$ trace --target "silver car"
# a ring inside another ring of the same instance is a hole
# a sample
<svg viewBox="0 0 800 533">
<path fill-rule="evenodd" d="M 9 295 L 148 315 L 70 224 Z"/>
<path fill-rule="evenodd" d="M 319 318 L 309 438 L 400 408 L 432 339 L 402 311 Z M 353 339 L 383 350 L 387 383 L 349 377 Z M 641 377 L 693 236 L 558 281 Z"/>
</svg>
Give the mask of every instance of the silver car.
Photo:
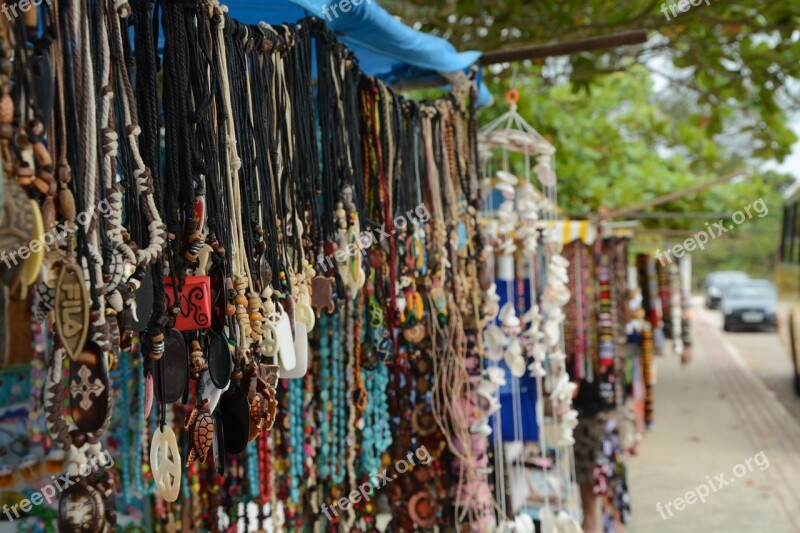
<svg viewBox="0 0 800 533">
<path fill-rule="evenodd" d="M 737 271 L 717 271 L 709 274 L 706 279 L 704 285 L 706 292 L 706 306 L 711 309 L 718 309 L 725 289 L 730 285 L 749 280 L 749 276 L 745 272 Z"/>
</svg>

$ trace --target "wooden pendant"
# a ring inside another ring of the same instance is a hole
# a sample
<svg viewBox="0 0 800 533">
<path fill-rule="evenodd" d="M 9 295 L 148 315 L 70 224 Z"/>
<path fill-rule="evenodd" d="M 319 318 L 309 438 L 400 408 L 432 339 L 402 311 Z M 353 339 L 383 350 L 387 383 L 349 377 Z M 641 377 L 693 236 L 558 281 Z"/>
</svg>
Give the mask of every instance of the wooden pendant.
<svg viewBox="0 0 800 533">
<path fill-rule="evenodd" d="M 224 389 L 229 385 L 232 369 L 232 359 L 228 342 L 223 335 L 213 334 L 208 353 L 208 368 L 211 379 L 215 387 L 219 389 Z"/>
<path fill-rule="evenodd" d="M 70 381 L 69 390 L 71 415 L 77 427 L 87 433 L 99 430 L 104 423 L 108 410 L 108 373 L 105 355 L 96 343 L 89 341 L 85 346 L 76 356 L 73 360 L 70 369 Z"/>
<path fill-rule="evenodd" d="M 202 330 L 211 328 L 211 301 L 210 278 L 206 276 L 186 276 L 179 295 L 179 304 L 180 311 L 175 318 L 174 329 L 181 331 Z M 173 282 L 171 277 L 165 277 L 166 306 L 169 308 L 175 305 L 174 299 Z"/>
<path fill-rule="evenodd" d="M 0 280 L 13 291 L 16 287 L 22 274 L 25 261 L 20 252 L 29 242 L 33 233 L 34 225 L 34 215 L 31 209 L 31 203 L 21 186 L 14 179 L 5 179 L 5 199 L 3 215 L 0 219 L 0 264 Z"/>
<path fill-rule="evenodd" d="M 212 444 L 214 435 L 214 420 L 209 411 L 209 399 L 204 399 L 201 405 L 194 408 L 186 422 L 184 428 L 188 430 L 189 438 L 189 450 L 186 461 L 186 468 L 197 459 L 204 464 Z"/>
<path fill-rule="evenodd" d="M 314 310 L 318 318 L 324 308 L 328 314 L 332 314 L 335 308 L 333 300 L 333 288 L 334 278 L 330 277 L 316 276 L 311 281 L 311 306 Z"/>
<path fill-rule="evenodd" d="M 70 358 L 74 361 L 86 343 L 89 330 L 89 320 L 90 304 L 83 276 L 81 270 L 73 260 L 66 263 L 62 268 L 56 286 L 54 315 L 55 313 L 55 329 L 61 343 Z"/>
<path fill-rule="evenodd" d="M 108 474 L 100 476 L 94 476 L 90 479 L 81 479 L 80 483 L 74 481 L 59 495 L 58 516 L 58 532 L 68 531 L 75 533 L 110 533 L 114 531 L 114 522 L 108 518 L 114 516 L 113 497 L 113 482 Z"/>
<path fill-rule="evenodd" d="M 164 355 L 158 365 L 160 371 L 153 372 L 153 387 L 156 397 L 161 401 L 168 404 L 180 401 L 186 388 L 189 377 L 189 364 L 186 343 L 181 333 L 173 329 L 164 339 L 165 345 Z M 162 376 L 164 380 L 164 390 L 162 390 Z M 166 393 L 164 398 L 161 397 L 164 392 Z"/>
<path fill-rule="evenodd" d="M 151 442 L 150 453 L 150 467 L 155 485 L 155 494 L 168 502 L 176 501 L 180 490 L 182 469 L 180 455 L 175 434 L 168 424 L 156 429 Z"/>
<path fill-rule="evenodd" d="M 221 414 L 224 431 L 224 447 L 226 452 L 232 454 L 238 454 L 244 451 L 248 443 L 250 419 L 250 407 L 247 398 L 238 381 L 234 381 L 229 389 L 223 394 L 218 408 Z"/>
<path fill-rule="evenodd" d="M 12 122 L 14 118 L 14 105 L 12 97 L 6 92 L 0 99 L 0 123 L 7 124 Z"/>
</svg>

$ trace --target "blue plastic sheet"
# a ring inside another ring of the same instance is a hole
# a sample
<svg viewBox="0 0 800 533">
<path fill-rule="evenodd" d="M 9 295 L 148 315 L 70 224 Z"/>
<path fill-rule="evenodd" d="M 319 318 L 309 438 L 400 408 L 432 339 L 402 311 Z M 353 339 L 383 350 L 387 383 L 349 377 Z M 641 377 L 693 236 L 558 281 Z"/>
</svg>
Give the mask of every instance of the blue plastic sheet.
<svg viewBox="0 0 800 533">
<path fill-rule="evenodd" d="M 481 55 L 478 51 L 459 52 L 447 40 L 414 30 L 391 15 L 374 0 L 356 0 L 357 6 L 350 0 L 277 0 L 261 2 L 252 1 L 231 0 L 222 3 L 228 7 L 230 16 L 244 23 L 255 24 L 262 21 L 275 25 L 287 22 L 293 23 L 307 16 L 319 17 L 336 33 L 338 38 L 355 52 L 362 71 L 391 83 L 398 80 L 423 79 L 439 72 L 465 71 L 477 62 Z M 491 101 L 491 97 L 482 85 L 478 105 L 485 105 Z"/>
</svg>

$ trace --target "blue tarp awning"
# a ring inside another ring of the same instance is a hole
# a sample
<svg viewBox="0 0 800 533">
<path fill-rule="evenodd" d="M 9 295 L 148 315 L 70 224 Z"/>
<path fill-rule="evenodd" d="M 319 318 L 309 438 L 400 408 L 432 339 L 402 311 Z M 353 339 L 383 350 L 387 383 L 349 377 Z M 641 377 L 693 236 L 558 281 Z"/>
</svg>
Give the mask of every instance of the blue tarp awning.
<svg viewBox="0 0 800 533">
<path fill-rule="evenodd" d="M 261 2 L 241 0 L 230 0 L 224 3 L 231 17 L 243 23 L 254 24 L 264 21 L 272 25 L 278 25 L 285 22 L 293 23 L 308 16 L 314 16 L 323 20 L 327 26 L 337 34 L 337 38 L 352 49 L 358 59 L 362 71 L 391 83 L 401 79 L 423 78 L 434 73 L 464 71 L 477 62 L 481 54 L 477 51 L 458 52 L 447 40 L 417 31 L 405 25 L 377 4 L 375 0 L 270 0 Z M 487 103 L 488 92 L 482 87 L 480 103 Z"/>
</svg>

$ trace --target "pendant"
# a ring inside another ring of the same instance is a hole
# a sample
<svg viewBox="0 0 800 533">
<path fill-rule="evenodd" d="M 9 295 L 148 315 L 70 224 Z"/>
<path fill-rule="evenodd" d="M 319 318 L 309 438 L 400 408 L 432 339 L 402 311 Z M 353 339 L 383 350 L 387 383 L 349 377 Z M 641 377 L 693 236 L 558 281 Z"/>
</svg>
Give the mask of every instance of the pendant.
<svg viewBox="0 0 800 533">
<path fill-rule="evenodd" d="M 294 347 L 294 340 L 292 335 L 290 319 L 286 311 L 281 311 L 280 320 L 277 325 L 278 340 L 279 346 L 279 358 L 281 370 L 281 374 L 293 370 L 297 366 L 297 362 Z"/>
<path fill-rule="evenodd" d="M 307 333 L 312 331 L 315 325 L 316 319 L 313 309 L 307 302 L 299 302 L 296 304 L 295 317 L 296 329 L 298 323 L 303 324 Z"/>
<path fill-rule="evenodd" d="M 165 404 L 177 403 L 182 397 L 187 386 L 189 377 L 189 367 L 186 343 L 181 333 L 173 329 L 164 339 L 165 345 L 164 354 L 158 364 L 160 370 L 153 373 L 153 387 L 156 397 Z M 164 385 L 162 391 L 162 376 Z"/>
<path fill-rule="evenodd" d="M 99 430 L 105 421 L 108 409 L 108 372 L 106 366 L 106 358 L 98 345 L 91 341 L 86 343 L 84 349 L 76 355 L 72 362 L 70 369 L 70 383 L 69 388 L 71 416 L 77 427 L 83 431 L 89 433 Z"/>
<path fill-rule="evenodd" d="M 27 247 L 34 230 L 34 215 L 30 208 L 30 201 L 21 186 L 13 179 L 5 179 L 6 194 L 3 215 L 0 219 L 0 268 L 0 280 L 12 290 L 16 288 L 22 274 L 25 261 L 21 252 L 23 248 L 29 251 Z"/>
<path fill-rule="evenodd" d="M 230 382 L 230 378 L 233 366 L 229 344 L 223 335 L 211 334 L 212 339 L 208 351 L 208 369 L 211 380 L 217 389 L 225 389 Z"/>
<path fill-rule="evenodd" d="M 165 425 L 155 430 L 150 449 L 150 467 L 155 485 L 155 494 L 168 502 L 176 501 L 180 490 L 182 469 L 179 451 L 175 434 L 169 426 Z"/>
<path fill-rule="evenodd" d="M 411 496 L 408 505 L 409 515 L 416 526 L 423 528 L 431 528 L 435 525 L 439 508 L 437 500 L 426 491 L 420 491 Z"/>
<path fill-rule="evenodd" d="M 61 494 L 59 498 L 57 526 L 59 532 L 66 531 L 77 533 L 113 533 L 115 524 L 108 518 L 114 514 L 113 499 L 113 481 L 105 471 L 102 476 L 93 476 L 89 479 L 83 479 L 79 482 L 72 482 Z"/>
<path fill-rule="evenodd" d="M 226 389 L 227 391 L 227 386 L 223 389 L 217 388 L 212 381 L 208 373 L 204 373 L 201 378 L 203 382 L 204 392 L 201 398 L 209 400 L 209 411 L 213 413 L 219 403 L 221 396 Z"/>
<path fill-rule="evenodd" d="M 86 343 L 89 330 L 89 318 L 90 304 L 82 272 L 73 259 L 62 266 L 56 287 L 55 308 L 55 329 L 61 343 L 71 360 L 75 360 L 80 351 Z"/>
<path fill-rule="evenodd" d="M 421 342 L 425 339 L 426 335 L 426 330 L 423 323 L 419 322 L 412 326 L 406 328 L 403 332 L 404 339 L 410 343 L 417 344 Z"/>
<path fill-rule="evenodd" d="M 271 358 L 276 356 L 279 350 L 280 344 L 277 326 L 273 322 L 271 317 L 267 317 L 267 320 L 263 321 L 262 326 L 264 332 L 261 344 L 260 345 L 260 350 L 263 355 Z"/>
<path fill-rule="evenodd" d="M 210 280 L 209 276 L 186 276 L 185 281 L 178 296 L 180 312 L 175 318 L 175 323 L 173 327 L 179 331 L 185 331 L 209 329 L 211 325 L 211 303 Z M 174 299 L 173 282 L 171 277 L 165 277 L 166 306 L 170 308 L 175 305 Z"/>
<path fill-rule="evenodd" d="M 293 347 L 296 362 L 295 367 L 291 370 L 285 370 L 281 369 L 280 376 L 283 379 L 301 379 L 307 374 L 308 368 L 308 357 L 309 353 L 308 346 L 308 335 L 305 324 L 301 322 L 297 322 Z"/>
<path fill-rule="evenodd" d="M 316 276 L 311 281 L 311 306 L 314 310 L 318 318 L 324 309 L 329 314 L 333 314 L 335 307 L 333 300 L 333 288 L 334 278 L 330 277 Z"/>
<path fill-rule="evenodd" d="M 147 373 L 145 380 L 145 391 L 143 411 L 143 415 L 146 420 L 148 418 L 152 408 L 154 395 L 153 388 L 153 378 L 151 373 Z"/>
<path fill-rule="evenodd" d="M 33 228 L 32 239 L 29 245 L 31 253 L 30 257 L 25 262 L 23 280 L 23 284 L 27 286 L 33 285 L 39 280 L 45 253 L 44 240 L 44 224 L 41 211 L 37 202 L 33 200 L 29 200 L 33 217 Z"/>
<path fill-rule="evenodd" d="M 248 443 L 250 419 L 250 406 L 246 396 L 242 389 L 239 381 L 234 380 L 230 388 L 223 394 L 218 408 L 222 418 L 222 425 L 224 429 L 224 448 L 227 453 L 238 454 L 244 451 Z"/>
<path fill-rule="evenodd" d="M 194 461 L 199 459 L 201 463 L 205 463 L 210 448 L 211 448 L 215 432 L 214 427 L 214 420 L 209 411 L 209 400 L 205 398 L 200 406 L 195 406 L 185 424 L 185 427 L 188 431 L 189 449 L 186 461 L 187 469 Z"/>
</svg>

